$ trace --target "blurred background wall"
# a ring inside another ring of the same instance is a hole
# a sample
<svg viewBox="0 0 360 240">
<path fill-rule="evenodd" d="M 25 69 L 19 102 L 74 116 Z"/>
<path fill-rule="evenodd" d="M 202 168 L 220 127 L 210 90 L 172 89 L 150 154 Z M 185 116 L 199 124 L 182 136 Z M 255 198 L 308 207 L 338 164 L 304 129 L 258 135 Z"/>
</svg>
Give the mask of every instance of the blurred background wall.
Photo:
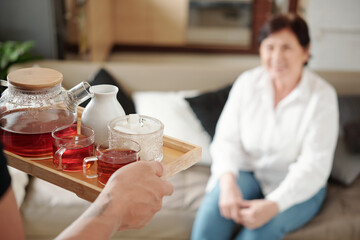
<svg viewBox="0 0 360 240">
<path fill-rule="evenodd" d="M 311 49 L 312 57 L 308 65 L 313 69 L 328 70 L 360 71 L 360 0 L 201 0 L 86 0 L 0 0 L 0 41 L 14 40 L 19 41 L 31 40 L 35 42 L 34 53 L 41 55 L 45 58 L 66 59 L 66 54 L 69 50 L 68 46 L 83 46 L 91 48 L 91 44 L 81 44 L 80 36 L 94 37 L 94 42 L 101 47 L 101 41 L 106 38 L 98 32 L 105 30 L 112 35 L 107 36 L 107 41 L 114 41 L 113 45 L 108 46 L 110 54 L 116 52 L 116 45 L 120 51 L 127 51 L 131 49 L 142 51 L 141 47 L 146 46 L 146 51 L 174 53 L 182 52 L 219 53 L 242 55 L 249 54 L 256 55 L 257 47 L 254 43 L 254 31 L 259 28 L 256 19 L 263 21 L 272 11 L 287 12 L 295 6 L 297 12 L 303 15 L 309 24 L 312 42 Z M 97 6 L 80 18 L 84 21 L 92 19 L 88 25 L 80 23 L 79 9 L 88 5 Z M 103 53 L 101 60 L 106 60 L 107 53 Z M 101 23 L 106 17 L 108 22 Z M 94 28 L 97 23 L 98 30 Z"/>
</svg>

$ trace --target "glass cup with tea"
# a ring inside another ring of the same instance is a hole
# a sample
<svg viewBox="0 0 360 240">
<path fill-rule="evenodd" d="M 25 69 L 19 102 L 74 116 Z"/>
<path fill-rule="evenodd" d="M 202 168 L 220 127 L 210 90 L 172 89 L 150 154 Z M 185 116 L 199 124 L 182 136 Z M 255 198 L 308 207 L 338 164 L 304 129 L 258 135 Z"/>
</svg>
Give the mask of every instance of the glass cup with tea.
<svg viewBox="0 0 360 240">
<path fill-rule="evenodd" d="M 52 132 L 53 144 L 53 163 L 56 168 L 60 170 L 72 172 L 80 171 L 82 170 L 83 160 L 86 157 L 93 156 L 95 147 L 94 146 L 95 133 L 90 127 L 73 124 L 73 125 L 64 126 L 56 129 Z"/>
<path fill-rule="evenodd" d="M 120 168 L 126 165 L 140 160 L 139 151 L 140 153 L 140 146 L 137 142 L 127 139 L 117 139 L 115 140 L 107 140 L 97 146 L 96 151 L 96 156 L 86 157 L 83 162 L 83 169 L 84 175 L 88 178 L 98 178 L 98 180 L 101 184 L 105 185 L 113 173 Z M 97 160 L 97 174 L 91 174 L 91 165 Z"/>
</svg>

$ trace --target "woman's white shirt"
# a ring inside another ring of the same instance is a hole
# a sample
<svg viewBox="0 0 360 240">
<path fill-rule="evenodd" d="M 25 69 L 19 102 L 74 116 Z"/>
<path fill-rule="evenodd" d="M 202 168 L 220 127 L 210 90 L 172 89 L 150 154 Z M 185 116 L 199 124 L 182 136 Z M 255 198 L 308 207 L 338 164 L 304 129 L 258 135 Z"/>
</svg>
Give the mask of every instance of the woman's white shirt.
<svg viewBox="0 0 360 240">
<path fill-rule="evenodd" d="M 270 77 L 263 67 L 258 67 L 244 73 L 237 79 L 232 88 L 216 127 L 216 132 L 210 148 L 213 163 L 211 169 L 212 175 L 208 184 L 207 190 L 212 189 L 218 178 L 227 172 L 232 172 L 235 176 L 239 175 L 239 170 L 252 171 L 259 182 L 266 199 L 276 202 L 282 211 L 315 195 L 321 188 L 325 186 L 331 170 L 334 150 L 336 145 L 338 133 L 338 108 L 336 91 L 331 85 L 309 70 L 304 68 L 300 82 L 289 95 L 280 101 L 274 109 L 274 93 Z"/>
</svg>

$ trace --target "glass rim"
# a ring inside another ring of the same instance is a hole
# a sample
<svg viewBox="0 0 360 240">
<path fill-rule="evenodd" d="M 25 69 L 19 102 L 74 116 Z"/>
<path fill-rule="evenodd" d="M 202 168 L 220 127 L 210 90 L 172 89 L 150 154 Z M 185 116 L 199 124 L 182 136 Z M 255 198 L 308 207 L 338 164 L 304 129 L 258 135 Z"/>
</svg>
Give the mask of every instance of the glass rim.
<svg viewBox="0 0 360 240">
<path fill-rule="evenodd" d="M 149 119 L 157 123 L 159 123 L 160 128 L 156 130 L 148 133 L 127 133 L 116 130 L 113 125 L 118 121 L 124 119 L 128 119 L 129 117 L 129 115 L 128 115 L 117 117 L 111 120 L 108 124 L 108 129 L 110 132 L 113 131 L 120 134 L 129 136 L 142 135 L 152 135 L 163 131 L 164 129 L 164 125 L 160 120 L 153 117 L 148 116 L 139 114 L 139 118 L 148 119 Z"/>
<path fill-rule="evenodd" d="M 68 139 L 54 135 L 57 134 L 55 133 L 61 131 L 67 128 L 76 128 L 80 127 L 81 128 L 85 128 L 91 131 L 91 135 L 87 136 L 85 136 L 87 137 L 82 139 L 76 140 L 79 142 L 84 141 L 88 141 L 89 138 L 94 138 L 95 134 L 94 130 L 88 126 L 84 125 L 77 126 L 79 125 L 77 124 L 69 124 L 71 125 L 67 125 L 60 127 L 58 127 L 53 130 L 51 134 L 53 139 L 63 141 L 69 141 L 73 139 Z"/>
<path fill-rule="evenodd" d="M 106 151 L 104 150 L 113 149 L 121 149 L 123 148 L 114 147 L 110 147 L 110 142 L 119 142 L 123 141 L 130 142 L 137 146 L 138 150 L 136 150 L 129 148 L 131 150 L 135 152 L 135 154 L 139 154 L 141 150 L 141 147 L 139 143 L 133 140 L 129 139 L 108 139 L 99 143 L 96 148 L 96 152 L 100 153 L 101 155 Z M 105 144 L 107 144 L 107 147 L 101 147 Z M 113 156 L 115 157 L 109 157 L 111 158 L 115 158 L 118 156 Z"/>
</svg>

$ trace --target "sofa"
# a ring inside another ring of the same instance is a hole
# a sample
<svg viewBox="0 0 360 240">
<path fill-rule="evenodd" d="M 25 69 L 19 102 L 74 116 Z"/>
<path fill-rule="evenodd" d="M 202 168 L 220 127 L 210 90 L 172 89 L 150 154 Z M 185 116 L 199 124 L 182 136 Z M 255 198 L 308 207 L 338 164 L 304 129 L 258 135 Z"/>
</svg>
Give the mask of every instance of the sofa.
<svg viewBox="0 0 360 240">
<path fill-rule="evenodd" d="M 177 174 L 169 179 L 176 189 L 173 195 L 164 199 L 163 207 L 143 229 L 119 232 L 112 239 L 175 239 L 190 239 L 192 224 L 197 210 L 205 193 L 205 187 L 210 174 L 211 157 L 208 151 L 211 138 L 189 104 L 185 99 L 190 99 L 206 93 L 213 93 L 231 84 L 239 74 L 253 66 L 245 63 L 241 66 L 229 63 L 222 65 L 217 62 L 209 65 L 202 64 L 148 63 L 117 63 L 113 62 L 101 63 L 93 62 L 44 60 L 14 66 L 11 70 L 23 67 L 39 66 L 55 69 L 64 74 L 63 86 L 68 89 L 82 81 L 92 81 L 102 68 L 116 81 L 122 92 L 134 101 L 136 111 L 142 114 L 151 115 L 163 121 L 165 126 L 165 134 L 201 146 L 203 150 L 202 159 L 195 165 L 188 169 Z M 341 106 L 340 117 L 340 135 L 335 157 L 333 170 L 328 183 L 328 191 L 324 205 L 316 217 L 300 229 L 286 236 L 285 240 L 316 239 L 360 239 L 360 153 L 349 153 L 347 148 L 344 127 L 356 120 L 360 120 L 360 111 L 356 109 L 360 94 L 360 72 L 315 71 L 321 76 L 328 81 L 336 88 Z M 27 239 L 52 239 L 71 223 L 88 207 L 90 203 L 78 197 L 73 193 L 46 182 L 40 179 L 29 176 L 15 169 L 11 169 L 16 197 L 22 214 Z"/>
</svg>

